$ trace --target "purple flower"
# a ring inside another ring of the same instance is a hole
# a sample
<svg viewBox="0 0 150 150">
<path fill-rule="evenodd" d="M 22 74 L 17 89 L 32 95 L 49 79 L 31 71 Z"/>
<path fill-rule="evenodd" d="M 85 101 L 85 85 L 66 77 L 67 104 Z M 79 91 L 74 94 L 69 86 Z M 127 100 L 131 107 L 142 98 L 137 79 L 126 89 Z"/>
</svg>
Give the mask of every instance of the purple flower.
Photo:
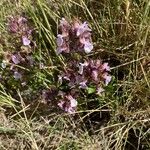
<svg viewBox="0 0 150 150">
<path fill-rule="evenodd" d="M 91 41 L 91 33 L 90 32 L 86 32 L 80 36 L 79 39 L 80 43 L 82 44 L 86 44 L 86 43 Z"/>
<path fill-rule="evenodd" d="M 65 43 L 61 46 L 57 47 L 57 54 L 59 54 L 63 52 L 67 53 L 71 52 L 70 51 L 69 47 L 67 43 Z"/>
<path fill-rule="evenodd" d="M 62 46 L 63 42 L 63 36 L 60 34 L 58 34 L 57 37 L 57 46 Z"/>
<path fill-rule="evenodd" d="M 113 78 L 111 76 L 106 73 L 103 75 L 103 77 L 105 80 L 105 85 L 107 86 L 111 80 Z"/>
<path fill-rule="evenodd" d="M 27 21 L 27 19 L 23 17 L 21 17 L 18 19 L 18 23 L 21 24 L 28 22 Z"/>
<path fill-rule="evenodd" d="M 95 62 L 95 68 L 98 69 L 100 68 L 102 64 L 101 61 L 102 60 L 97 59 Z"/>
<path fill-rule="evenodd" d="M 27 31 L 27 34 L 30 35 L 32 34 L 33 30 L 31 30 L 31 29 Z"/>
<path fill-rule="evenodd" d="M 23 45 L 28 46 L 29 46 L 31 42 L 26 36 L 22 36 L 22 39 Z"/>
<path fill-rule="evenodd" d="M 17 80 L 22 78 L 22 76 L 19 72 L 15 71 L 14 74 L 14 78 Z"/>
<path fill-rule="evenodd" d="M 87 81 L 87 80 L 83 81 L 79 83 L 79 88 L 84 89 L 85 89 L 89 86 L 86 85 Z"/>
<path fill-rule="evenodd" d="M 87 22 L 85 22 L 79 26 L 77 30 L 76 35 L 79 36 L 85 32 L 86 31 L 91 31 L 91 30 L 88 26 Z"/>
<path fill-rule="evenodd" d="M 87 54 L 91 52 L 93 48 L 93 44 L 89 42 L 85 42 L 84 47 L 85 54 L 86 52 Z"/>
<path fill-rule="evenodd" d="M 20 63 L 20 59 L 18 55 L 16 54 L 15 54 L 11 56 L 11 60 L 12 60 L 14 64 L 19 64 Z"/>
</svg>

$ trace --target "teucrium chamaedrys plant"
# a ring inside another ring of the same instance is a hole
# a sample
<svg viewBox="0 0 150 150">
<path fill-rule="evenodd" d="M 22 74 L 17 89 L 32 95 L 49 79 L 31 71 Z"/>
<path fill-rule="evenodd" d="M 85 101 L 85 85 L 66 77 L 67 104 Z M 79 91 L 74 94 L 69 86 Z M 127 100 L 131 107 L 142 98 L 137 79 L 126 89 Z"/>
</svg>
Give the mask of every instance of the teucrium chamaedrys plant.
<svg viewBox="0 0 150 150">
<path fill-rule="evenodd" d="M 19 16 L 10 16 L 8 19 L 7 25 L 8 33 L 8 41 L 11 46 L 12 47 L 6 47 L 4 50 L 1 66 L 1 80 L 4 85 L 9 85 L 10 89 L 7 90 L 12 90 L 13 88 L 17 89 L 19 88 L 21 92 L 27 84 L 28 87 L 28 83 L 30 76 L 31 78 L 31 68 L 33 68 L 34 64 L 33 52 L 36 46 L 35 47 L 35 42 L 33 39 L 33 33 L 34 29 L 33 26 L 29 25 L 29 20 L 25 17 L 21 16 L 17 15 Z"/>
<path fill-rule="evenodd" d="M 61 100 L 59 100 L 58 106 L 63 110 L 66 112 L 70 113 L 74 113 L 76 111 L 77 107 L 77 101 L 81 96 L 80 91 L 83 90 L 88 92 L 89 87 L 93 86 L 95 89 L 94 94 L 101 95 L 102 92 L 104 92 L 104 87 L 108 85 L 111 80 L 111 76 L 109 75 L 110 69 L 108 63 L 104 63 L 100 60 L 98 59 L 94 60 L 85 56 L 93 50 L 93 45 L 91 37 L 91 31 L 92 31 L 89 27 L 87 22 L 82 23 L 80 20 L 76 19 L 71 22 L 69 22 L 64 18 L 63 17 L 60 21 L 58 34 L 57 37 L 57 54 L 63 54 L 67 61 L 67 67 L 65 71 L 61 71 L 61 73 L 58 77 L 58 80 L 60 84 L 61 90 L 58 92 L 61 93 Z M 77 54 L 80 59 L 76 59 L 74 56 Z M 67 86 L 67 90 L 63 90 L 66 88 Z M 67 53 L 69 55 L 64 55 Z"/>
</svg>

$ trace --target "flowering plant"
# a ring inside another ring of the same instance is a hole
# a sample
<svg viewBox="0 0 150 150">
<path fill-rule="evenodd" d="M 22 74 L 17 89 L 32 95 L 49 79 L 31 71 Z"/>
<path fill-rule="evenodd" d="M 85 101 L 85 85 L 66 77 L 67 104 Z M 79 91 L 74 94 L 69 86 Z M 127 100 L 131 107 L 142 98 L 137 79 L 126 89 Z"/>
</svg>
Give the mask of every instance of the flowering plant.
<svg viewBox="0 0 150 150">
<path fill-rule="evenodd" d="M 62 19 L 60 22 L 59 29 L 60 34 L 57 35 L 57 53 L 59 54 L 65 52 L 63 53 L 68 53 L 74 51 L 80 51 L 84 50 L 86 54 L 87 53 L 90 53 L 93 48 L 93 46 L 91 38 L 91 30 L 88 26 L 87 22 L 82 23 L 78 20 L 76 20 L 70 24 L 63 18 Z"/>
<path fill-rule="evenodd" d="M 14 87 L 15 89 L 21 87 L 20 90 L 24 89 L 24 88 L 27 84 L 31 75 L 31 71 L 29 74 L 30 67 L 31 69 L 35 64 L 35 62 L 33 56 L 33 51 L 35 47 L 36 47 L 35 42 L 33 39 L 33 27 L 29 25 L 29 22 L 27 18 L 20 16 L 12 16 L 8 18 L 8 21 L 7 25 L 8 33 L 8 41 L 11 46 L 10 47 L 6 47 L 2 48 L 4 49 L 2 57 L 1 68 L 0 67 L 1 81 L 2 83 L 7 86 L 9 85 L 10 89 L 8 89 L 9 93 Z"/>
<path fill-rule="evenodd" d="M 69 113 L 72 113 L 76 111 L 77 107 L 77 99 L 81 96 L 80 91 L 83 90 L 88 94 L 90 93 L 95 94 L 100 96 L 104 91 L 104 87 L 108 85 L 111 80 L 111 76 L 109 75 L 110 69 L 108 63 L 104 63 L 100 60 L 99 59 L 93 60 L 95 59 L 87 58 L 85 59 L 86 54 L 90 53 L 93 49 L 93 45 L 91 35 L 91 30 L 88 25 L 87 22 L 81 23 L 81 21 L 76 19 L 70 23 L 65 19 L 63 17 L 61 21 L 60 19 L 59 29 L 59 33 L 57 36 L 57 54 L 64 54 L 66 53 L 71 54 L 66 56 L 72 58 L 67 60 L 67 65 L 66 70 L 61 72 L 62 73 L 58 75 L 58 79 L 59 85 L 62 89 L 63 93 L 62 98 L 58 103 L 58 106 L 65 111 Z M 77 53 L 80 55 L 80 60 L 75 59 L 74 54 Z M 91 86 L 94 87 L 94 91 L 90 92 L 89 90 Z M 63 86 L 67 86 L 67 90 L 64 92 Z"/>
</svg>

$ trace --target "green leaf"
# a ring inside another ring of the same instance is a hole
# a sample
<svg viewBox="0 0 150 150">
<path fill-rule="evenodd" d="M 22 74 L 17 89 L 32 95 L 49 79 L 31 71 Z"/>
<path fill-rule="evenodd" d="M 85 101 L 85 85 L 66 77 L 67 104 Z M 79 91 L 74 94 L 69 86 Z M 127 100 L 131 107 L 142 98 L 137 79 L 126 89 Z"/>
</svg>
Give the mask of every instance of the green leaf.
<svg viewBox="0 0 150 150">
<path fill-rule="evenodd" d="M 96 92 L 96 88 L 94 87 L 88 87 L 87 90 L 88 94 L 92 94 Z"/>
</svg>

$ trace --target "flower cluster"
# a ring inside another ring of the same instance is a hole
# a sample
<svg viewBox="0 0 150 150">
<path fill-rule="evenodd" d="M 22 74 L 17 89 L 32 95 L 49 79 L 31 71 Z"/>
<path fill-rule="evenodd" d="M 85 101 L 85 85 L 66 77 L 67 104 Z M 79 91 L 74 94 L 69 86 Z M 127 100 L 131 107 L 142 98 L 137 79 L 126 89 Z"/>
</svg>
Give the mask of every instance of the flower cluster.
<svg viewBox="0 0 150 150">
<path fill-rule="evenodd" d="M 92 86 L 94 88 L 95 92 L 96 95 L 101 96 L 102 92 L 104 92 L 104 91 L 103 87 L 107 86 L 111 80 L 111 76 L 109 75 L 110 69 L 110 68 L 108 65 L 108 63 L 103 63 L 99 60 L 98 59 L 94 60 L 89 59 L 83 63 L 74 62 L 69 62 L 68 65 L 69 68 L 64 72 L 60 75 L 59 74 L 58 80 L 61 86 L 67 85 L 68 89 L 67 93 L 70 89 L 70 93 L 76 93 L 77 96 L 75 97 L 78 97 L 80 92 L 82 90 L 88 91 L 88 88 Z M 66 101 L 66 98 L 60 101 L 59 105 L 60 106 L 60 104 L 66 104 L 67 102 L 67 106 L 70 108 L 68 105 L 68 101 Z M 77 109 L 68 109 L 74 111 Z M 69 110 L 64 108 L 65 112 L 67 110 Z M 59 108 L 63 109 L 63 107 L 61 107 Z M 70 65 L 71 64 L 73 65 Z M 77 102 L 76 103 L 77 105 Z"/>
<path fill-rule="evenodd" d="M 76 20 L 70 24 L 70 23 L 63 18 L 61 19 L 59 26 L 59 34 L 57 36 L 57 53 L 59 54 L 63 52 L 65 53 L 69 53 L 71 51 L 83 51 L 83 49 L 85 53 L 90 53 L 93 48 L 93 46 L 91 38 L 91 30 L 88 26 L 87 22 L 82 23 L 78 20 Z"/>
<path fill-rule="evenodd" d="M 96 94 L 97 96 L 101 96 L 102 92 L 104 92 L 104 88 L 108 85 L 111 80 L 111 76 L 109 75 L 110 69 L 110 68 L 107 62 L 103 63 L 102 61 L 98 59 L 94 60 L 94 59 L 82 57 L 86 55 L 85 54 L 80 52 L 90 53 L 92 51 L 93 47 L 92 41 L 91 38 L 91 30 L 88 26 L 87 22 L 81 23 L 81 21 L 77 20 L 74 21 L 70 23 L 63 18 L 61 19 L 59 26 L 59 33 L 57 36 L 57 52 L 58 54 L 63 53 L 73 54 L 74 52 L 79 54 L 81 59 L 75 60 L 77 59 L 72 58 L 73 55 L 68 55 L 66 56 L 71 58 L 67 59 L 67 66 L 65 70 L 60 72 L 60 75 L 58 75 L 58 80 L 60 91 L 63 92 L 61 99 L 59 99 L 58 106 L 63 110 L 66 112 L 70 113 L 74 113 L 76 111 L 77 107 L 77 99 L 82 97 L 81 96 L 81 91 L 87 93 L 88 95 L 88 89 L 92 87 L 95 91 L 91 94 Z"/>
<path fill-rule="evenodd" d="M 75 99 L 70 95 L 66 95 L 63 100 L 61 100 L 58 104 L 59 107 L 65 111 L 69 113 L 75 112 L 76 110 L 77 103 L 76 99 Z"/>
<path fill-rule="evenodd" d="M 27 22 L 28 22 L 26 18 L 21 16 L 22 17 L 15 17 L 11 16 L 8 21 L 8 29 L 11 33 L 15 34 L 20 37 L 21 37 L 21 38 L 23 45 L 28 46 L 31 44 L 31 40 L 30 40 L 32 32 L 32 31 L 28 25 Z"/>
<path fill-rule="evenodd" d="M 90 81 L 92 81 L 96 84 L 101 84 L 103 82 L 106 84 L 104 85 L 109 85 L 107 84 L 111 81 L 111 77 L 108 72 L 110 71 L 110 66 L 109 68 L 108 63 L 103 63 L 99 60 L 98 59 L 96 60 L 91 60 L 88 62 L 86 62 L 80 65 L 79 70 L 81 71 L 79 71 L 81 75 L 84 74 L 84 76 L 90 79 Z M 85 70 L 84 72 L 81 70 Z"/>
<path fill-rule="evenodd" d="M 34 60 L 32 56 L 23 54 L 20 52 L 16 52 L 12 53 L 7 53 L 4 55 L 4 59 L 1 65 L 4 70 L 8 65 L 11 73 L 12 73 L 15 80 L 20 80 L 18 79 L 22 80 L 22 75 L 24 71 L 17 66 L 28 67 L 26 66 L 31 67 L 32 67 L 34 63 Z"/>
<path fill-rule="evenodd" d="M 17 17 L 10 17 L 8 21 L 8 31 L 11 36 L 10 42 L 13 41 L 13 42 L 14 48 L 12 45 L 12 49 L 9 49 L 9 51 L 5 51 L 3 55 L 3 60 L 1 64 L 2 72 L 2 77 L 3 79 L 8 78 L 4 75 L 8 71 L 7 75 L 9 74 L 10 79 L 11 77 L 12 76 L 16 81 L 20 80 L 22 85 L 24 86 L 26 84 L 24 80 L 23 74 L 25 74 L 25 69 L 21 69 L 24 68 L 28 68 L 33 67 L 34 61 L 32 54 L 33 47 L 34 49 L 35 47 L 35 43 L 32 39 L 32 33 L 33 29 L 28 25 L 28 21 L 25 17 L 19 16 Z M 19 40 L 19 44 L 18 42 Z"/>
</svg>

